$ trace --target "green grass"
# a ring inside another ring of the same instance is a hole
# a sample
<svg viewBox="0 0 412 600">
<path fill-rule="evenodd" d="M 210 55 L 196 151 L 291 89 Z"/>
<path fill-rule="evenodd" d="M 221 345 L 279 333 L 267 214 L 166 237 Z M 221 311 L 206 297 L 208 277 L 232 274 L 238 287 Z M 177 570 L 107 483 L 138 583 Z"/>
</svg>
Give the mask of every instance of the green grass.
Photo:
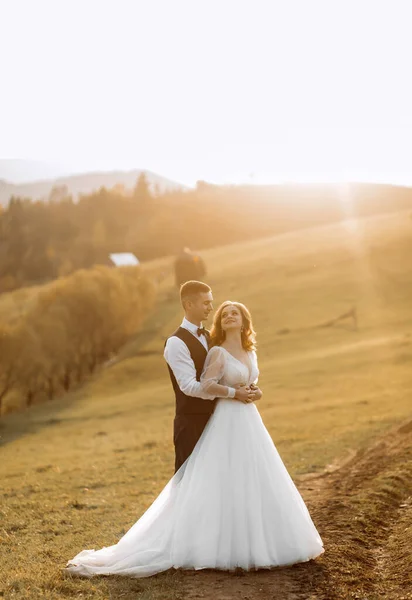
<svg viewBox="0 0 412 600">
<path fill-rule="evenodd" d="M 412 295 L 412 223 L 406 214 L 370 218 L 355 224 L 338 224 L 204 252 L 216 305 L 227 299 L 243 301 L 252 312 L 259 342 L 260 382 L 264 395 L 258 408 L 292 477 L 319 471 L 369 443 L 374 437 L 411 414 L 412 378 L 412 314 L 409 306 Z M 174 412 L 173 396 L 162 354 L 164 338 L 178 326 L 182 316 L 168 259 L 161 264 L 170 272 L 160 283 L 158 304 L 142 331 L 121 350 L 118 363 L 99 372 L 85 387 L 56 401 L 34 407 L 28 412 L 5 417 L 0 425 L 1 447 L 0 478 L 4 496 L 0 507 L 1 580 L 5 597 L 16 598 L 124 598 L 183 598 L 183 581 L 180 573 L 132 582 L 115 578 L 90 581 L 63 579 L 59 569 L 81 549 L 113 544 L 148 507 L 173 473 L 172 423 Z M 344 327 L 304 330 L 339 315 L 355 304 L 360 318 L 358 332 Z M 288 327 L 292 333 L 278 336 L 279 330 Z"/>
</svg>

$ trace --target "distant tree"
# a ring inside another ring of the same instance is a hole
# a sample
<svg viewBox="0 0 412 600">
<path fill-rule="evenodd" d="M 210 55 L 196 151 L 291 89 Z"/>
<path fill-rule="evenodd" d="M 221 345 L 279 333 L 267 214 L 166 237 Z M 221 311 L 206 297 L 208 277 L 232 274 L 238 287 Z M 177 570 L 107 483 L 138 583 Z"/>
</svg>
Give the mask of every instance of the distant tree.
<svg viewBox="0 0 412 600">
<path fill-rule="evenodd" d="M 111 192 L 116 195 L 123 196 L 127 196 L 127 192 L 124 184 L 122 183 L 117 183 L 112 187 Z"/>
<path fill-rule="evenodd" d="M 106 239 L 107 237 L 105 224 L 102 219 L 98 219 L 95 223 L 93 227 L 92 236 L 92 241 L 94 246 L 99 249 L 103 247 L 106 243 Z"/>
<path fill-rule="evenodd" d="M 2 412 L 4 400 L 7 395 L 13 388 L 18 380 L 18 358 L 21 345 L 18 339 L 18 329 L 16 326 L 12 326 L 5 324 L 0 324 L 0 416 Z"/>
<path fill-rule="evenodd" d="M 19 324 L 19 331 L 16 341 L 19 347 L 18 360 L 16 365 L 18 372 L 18 378 L 16 378 L 15 387 L 21 397 L 21 403 L 27 407 L 31 406 L 35 401 L 36 397 L 42 393 L 42 380 L 44 376 L 45 368 L 45 364 L 44 355 L 42 347 L 42 341 L 38 335 L 36 328 L 32 327 L 29 319 L 25 317 Z"/>
<path fill-rule="evenodd" d="M 149 207 L 151 203 L 152 199 L 152 195 L 150 189 L 147 177 L 144 171 L 139 176 L 135 185 L 133 193 L 133 197 L 137 202 L 140 208 L 144 209 Z"/>
<path fill-rule="evenodd" d="M 219 188 L 216 184 L 211 184 L 203 180 L 198 180 L 196 183 L 196 191 L 204 193 L 211 192 L 218 190 Z"/>
<path fill-rule="evenodd" d="M 59 186 L 53 186 L 49 194 L 48 198 L 48 202 L 52 203 L 55 202 L 60 202 L 70 197 L 69 190 L 67 186 L 68 185 L 63 185 Z"/>
<path fill-rule="evenodd" d="M 159 198 L 162 194 L 160 186 L 158 183 L 155 183 L 153 187 L 153 195 L 155 198 Z"/>
</svg>

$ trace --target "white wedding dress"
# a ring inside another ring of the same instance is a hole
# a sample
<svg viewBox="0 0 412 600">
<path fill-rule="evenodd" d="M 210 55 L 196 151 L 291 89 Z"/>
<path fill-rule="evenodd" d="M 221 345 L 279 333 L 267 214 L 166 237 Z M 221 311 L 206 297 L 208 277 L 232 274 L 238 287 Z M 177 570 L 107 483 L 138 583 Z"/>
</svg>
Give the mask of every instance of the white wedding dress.
<svg viewBox="0 0 412 600">
<path fill-rule="evenodd" d="M 83 550 L 71 560 L 65 570 L 73 574 L 86 577 L 113 574 L 135 577 L 147 577 L 171 568 L 232 570 L 238 567 L 245 569 L 268 568 L 310 560 L 323 553 L 322 541 L 314 525 L 304 502 L 288 473 L 279 455 L 254 403 L 246 404 L 230 399 L 218 399 L 214 412 L 191 455 L 172 478 L 151 506 L 116 544 L 99 550 Z M 258 372 L 256 352 L 249 352 L 250 369 L 222 347 L 213 347 L 208 355 L 202 377 L 203 384 L 206 388 L 216 382 L 233 387 L 240 383 L 257 381 Z"/>
</svg>

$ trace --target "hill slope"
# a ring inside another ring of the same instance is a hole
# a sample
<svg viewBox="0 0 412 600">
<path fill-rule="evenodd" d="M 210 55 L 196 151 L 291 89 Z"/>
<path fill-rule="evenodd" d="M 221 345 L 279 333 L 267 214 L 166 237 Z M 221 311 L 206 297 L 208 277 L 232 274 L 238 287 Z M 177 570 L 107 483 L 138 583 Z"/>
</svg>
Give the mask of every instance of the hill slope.
<svg viewBox="0 0 412 600">
<path fill-rule="evenodd" d="M 181 320 L 181 311 L 170 273 L 160 285 L 159 304 L 141 333 L 124 348 L 117 363 L 101 372 L 84 388 L 56 402 L 5 419 L 0 428 L 2 439 L 0 475 L 4 489 L 2 556 L 4 592 L 15 598 L 68 598 L 78 594 L 97 599 L 112 597 L 156 599 L 205 598 L 273 597 L 281 600 L 362 597 L 396 598 L 401 584 L 393 565 L 401 565 L 410 490 L 410 419 L 412 335 L 410 256 L 412 252 L 411 222 L 406 212 L 306 230 L 204 252 L 216 305 L 225 299 L 240 300 L 251 309 L 259 340 L 260 384 L 265 394 L 258 407 L 285 463 L 297 483 L 327 546 L 321 560 L 272 573 L 250 573 L 241 578 L 225 573 L 168 573 L 146 581 L 113 578 L 88 581 L 63 579 L 58 568 L 81 549 L 113 544 L 150 504 L 173 472 L 172 422 L 174 410 L 170 384 L 162 357 L 163 340 Z M 357 309 L 358 329 L 350 318 L 328 327 L 318 327 L 354 305 Z M 165 259 L 162 266 L 170 269 L 171 259 Z"/>
</svg>

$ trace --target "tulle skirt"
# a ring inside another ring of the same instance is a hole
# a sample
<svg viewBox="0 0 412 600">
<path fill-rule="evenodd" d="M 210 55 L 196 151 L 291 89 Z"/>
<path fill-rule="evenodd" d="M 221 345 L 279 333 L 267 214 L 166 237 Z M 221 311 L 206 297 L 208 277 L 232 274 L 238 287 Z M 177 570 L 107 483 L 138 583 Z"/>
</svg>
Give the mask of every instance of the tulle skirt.
<svg viewBox="0 0 412 600">
<path fill-rule="evenodd" d="M 70 561 L 65 571 L 84 577 L 101 574 L 115 574 L 136 577 L 146 577 L 171 568 L 232 570 L 239 567 L 246 570 L 294 564 L 314 558 L 324 552 L 322 542 L 303 500 L 288 473 L 280 457 L 255 405 L 220 399 L 193 452 L 145 513 L 115 545 L 97 550 L 83 550 Z"/>
</svg>

